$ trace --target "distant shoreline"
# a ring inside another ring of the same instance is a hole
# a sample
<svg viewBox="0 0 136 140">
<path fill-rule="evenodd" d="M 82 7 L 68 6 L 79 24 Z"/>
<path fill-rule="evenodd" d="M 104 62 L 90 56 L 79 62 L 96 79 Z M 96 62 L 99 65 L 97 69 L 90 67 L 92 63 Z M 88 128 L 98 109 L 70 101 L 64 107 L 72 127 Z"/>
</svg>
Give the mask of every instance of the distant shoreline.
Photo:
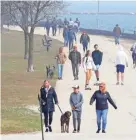
<svg viewBox="0 0 136 140">
<path fill-rule="evenodd" d="M 118 14 L 123 15 L 136 15 L 136 12 L 98 12 L 100 13 L 94 12 L 66 12 L 63 14 L 76 15 L 85 14 L 94 15 L 98 15 L 96 14 L 103 15 L 111 15 L 115 14 L 120 15 Z"/>
</svg>

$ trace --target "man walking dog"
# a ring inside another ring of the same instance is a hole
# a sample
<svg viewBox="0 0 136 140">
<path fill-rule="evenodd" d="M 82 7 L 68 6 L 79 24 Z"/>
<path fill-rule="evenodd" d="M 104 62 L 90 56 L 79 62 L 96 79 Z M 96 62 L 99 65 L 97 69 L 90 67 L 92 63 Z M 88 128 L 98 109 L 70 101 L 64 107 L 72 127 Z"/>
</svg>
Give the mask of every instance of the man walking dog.
<svg viewBox="0 0 136 140">
<path fill-rule="evenodd" d="M 74 133 L 78 132 L 79 134 L 80 130 L 81 120 L 82 108 L 83 100 L 83 96 L 80 92 L 79 90 L 79 86 L 78 85 L 74 85 L 76 86 L 73 86 L 73 92 L 70 97 L 70 104 L 72 109 L 73 119 L 73 126 L 74 128 L 73 133 Z"/>
<path fill-rule="evenodd" d="M 41 87 L 40 91 L 40 95 L 42 103 L 42 111 L 44 114 L 45 131 L 46 132 L 52 132 L 52 128 L 51 126 L 53 119 L 53 113 L 55 110 L 54 103 L 55 101 L 55 104 L 58 104 L 58 100 L 57 95 L 54 88 L 52 87 L 51 86 L 48 80 L 45 80 L 42 87 Z"/>
</svg>

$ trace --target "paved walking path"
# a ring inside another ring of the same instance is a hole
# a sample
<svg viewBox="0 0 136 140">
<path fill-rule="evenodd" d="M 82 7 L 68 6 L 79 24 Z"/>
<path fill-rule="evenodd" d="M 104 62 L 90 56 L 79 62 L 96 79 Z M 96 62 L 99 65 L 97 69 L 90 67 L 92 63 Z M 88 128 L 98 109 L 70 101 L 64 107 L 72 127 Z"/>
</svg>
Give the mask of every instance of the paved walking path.
<svg viewBox="0 0 136 140">
<path fill-rule="evenodd" d="M 116 86 L 116 71 L 114 62 L 116 54 L 117 48 L 114 44 L 114 42 L 103 36 L 90 36 L 91 42 L 90 49 L 93 50 L 93 45 L 97 43 L 100 47 L 103 53 L 103 60 L 102 65 L 100 71 L 100 80 L 106 82 L 107 86 L 107 89 L 110 93 L 119 108 L 116 111 L 110 104 L 109 107 L 108 119 L 107 130 L 106 128 L 107 134 L 95 134 L 97 128 L 96 123 L 95 102 L 91 107 L 89 103 L 90 98 L 94 92 L 94 91 L 99 88 L 92 85 L 96 82 L 94 73 L 93 72 L 91 83 L 92 87 L 91 91 L 84 91 L 85 79 L 85 74 L 82 66 L 80 67 L 79 80 L 75 81 L 73 80 L 72 71 L 71 65 L 69 60 L 67 60 L 65 66 L 64 65 L 63 80 L 61 81 L 57 81 L 56 85 L 56 89 L 58 96 L 60 105 L 63 111 L 70 110 L 69 101 L 69 96 L 72 91 L 71 87 L 75 84 L 79 84 L 80 90 L 83 94 L 84 98 L 83 111 L 82 117 L 81 132 L 80 134 L 73 134 L 71 133 L 73 129 L 72 124 L 72 116 L 70 123 L 70 134 L 60 134 L 60 112 L 56 106 L 56 111 L 54 115 L 53 128 L 53 133 L 45 134 L 45 139 L 52 140 L 54 139 L 59 140 L 63 139 L 67 140 L 71 139 L 72 140 L 76 139 L 83 140 L 90 140 L 91 138 L 94 140 L 106 139 L 106 140 L 110 139 L 110 140 L 114 139 L 123 140 L 128 139 L 126 140 L 136 139 L 136 69 L 133 69 L 132 66 L 131 57 L 129 53 L 129 66 L 125 72 L 125 86 Z M 26 139 L 40 140 L 41 136 L 39 132 L 35 133 L 29 134 L 23 134 L 3 136 L 2 137 L 3 140 L 19 140 Z M 37 34 L 44 34 L 43 28 L 37 28 L 35 32 Z M 78 44 L 78 49 L 82 54 L 83 57 L 82 47 L 79 43 L 79 34 L 78 36 L 78 41 L 77 46 Z M 52 38 L 63 41 L 62 36 L 57 36 Z M 68 56 L 68 50 L 66 47 L 65 50 Z"/>
</svg>

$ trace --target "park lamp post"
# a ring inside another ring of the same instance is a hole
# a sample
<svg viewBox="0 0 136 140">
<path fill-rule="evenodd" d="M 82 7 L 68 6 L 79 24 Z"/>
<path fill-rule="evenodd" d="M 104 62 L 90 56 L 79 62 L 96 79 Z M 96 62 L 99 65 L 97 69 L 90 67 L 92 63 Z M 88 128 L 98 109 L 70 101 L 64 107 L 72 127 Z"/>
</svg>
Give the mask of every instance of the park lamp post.
<svg viewBox="0 0 136 140">
<path fill-rule="evenodd" d="M 97 2 L 97 29 L 99 29 L 99 0 Z"/>
</svg>

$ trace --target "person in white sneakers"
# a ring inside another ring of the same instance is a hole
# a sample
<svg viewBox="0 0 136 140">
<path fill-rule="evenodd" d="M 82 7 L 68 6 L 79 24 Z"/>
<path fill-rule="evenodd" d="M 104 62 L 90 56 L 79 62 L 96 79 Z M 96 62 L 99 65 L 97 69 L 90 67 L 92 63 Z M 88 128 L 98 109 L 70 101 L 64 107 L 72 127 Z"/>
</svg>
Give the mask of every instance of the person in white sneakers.
<svg viewBox="0 0 136 140">
<path fill-rule="evenodd" d="M 125 67 L 128 67 L 128 57 L 126 53 L 124 51 L 123 46 L 120 45 L 118 49 L 118 51 L 116 57 L 116 62 L 115 60 L 116 67 L 117 77 L 117 81 L 116 85 L 119 85 L 120 83 L 120 74 L 121 76 L 121 85 L 124 85 L 124 73 Z"/>
<path fill-rule="evenodd" d="M 83 64 L 84 70 L 86 74 L 85 88 L 85 90 L 91 90 L 91 88 L 89 86 L 89 82 L 91 78 L 92 70 L 95 70 L 95 65 L 92 58 L 90 50 L 88 50 L 84 58 L 83 59 Z"/>
</svg>

